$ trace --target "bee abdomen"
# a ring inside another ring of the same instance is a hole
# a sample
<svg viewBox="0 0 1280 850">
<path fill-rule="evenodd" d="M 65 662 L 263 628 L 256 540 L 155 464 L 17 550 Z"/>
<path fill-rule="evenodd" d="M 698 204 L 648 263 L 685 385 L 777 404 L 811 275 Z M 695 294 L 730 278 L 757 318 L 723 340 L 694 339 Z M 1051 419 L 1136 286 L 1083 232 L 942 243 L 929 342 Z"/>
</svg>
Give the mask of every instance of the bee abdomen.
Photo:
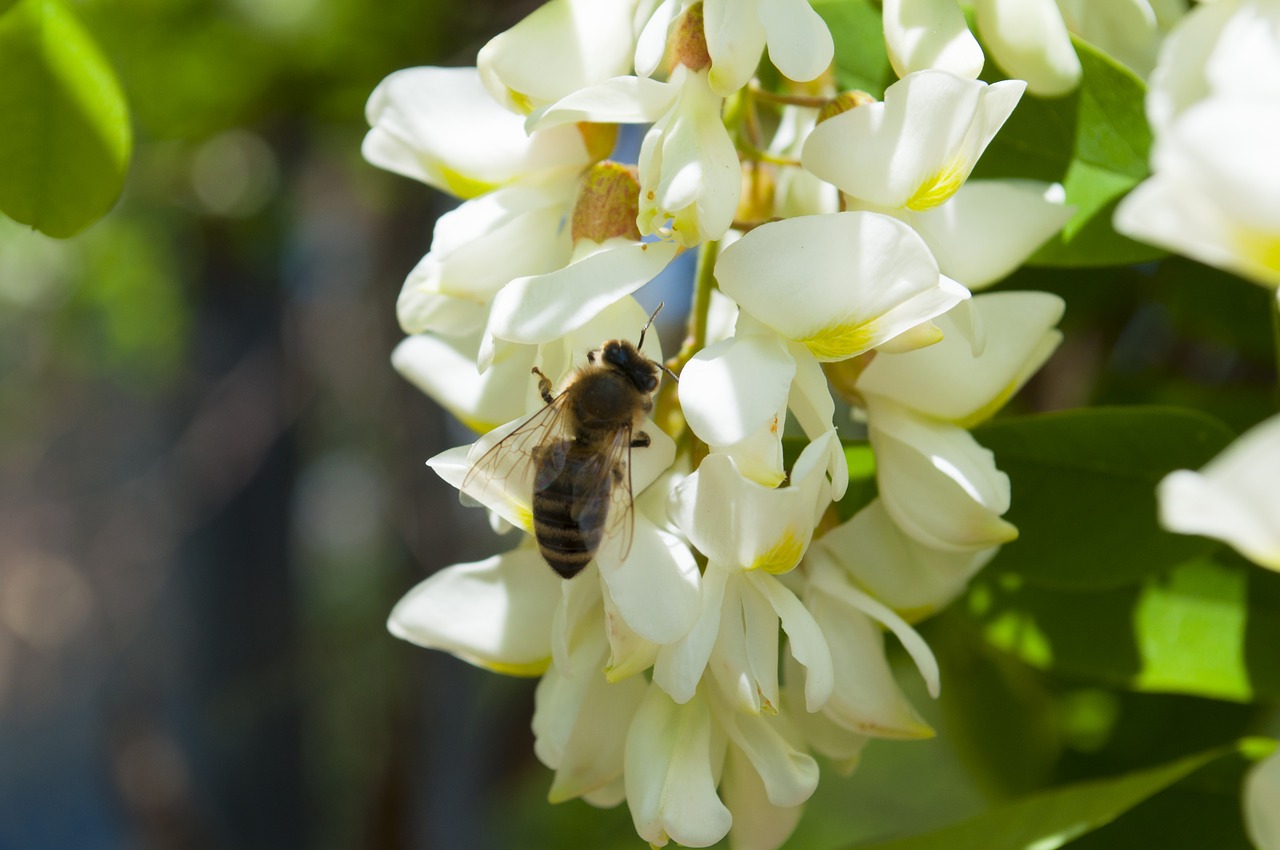
<svg viewBox="0 0 1280 850">
<path fill-rule="evenodd" d="M 601 540 L 603 527 L 602 523 L 584 523 L 574 517 L 574 500 L 571 495 L 552 488 L 535 493 L 533 500 L 533 522 L 536 539 L 543 557 L 558 574 L 566 578 L 572 577 L 582 570 L 593 558 Z"/>
</svg>

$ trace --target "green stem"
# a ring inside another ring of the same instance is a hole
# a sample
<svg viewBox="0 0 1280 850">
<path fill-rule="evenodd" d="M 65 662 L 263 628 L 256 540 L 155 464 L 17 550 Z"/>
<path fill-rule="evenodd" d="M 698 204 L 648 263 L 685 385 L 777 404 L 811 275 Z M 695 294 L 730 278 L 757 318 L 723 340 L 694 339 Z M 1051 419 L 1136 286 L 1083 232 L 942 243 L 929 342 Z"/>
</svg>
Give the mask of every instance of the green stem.
<svg viewBox="0 0 1280 850">
<path fill-rule="evenodd" d="M 681 351 L 677 357 L 680 367 L 706 346 L 707 323 L 712 290 L 715 286 L 714 269 L 720 246 L 719 241 L 708 241 L 703 244 L 699 253 L 694 281 L 694 287 L 687 336 Z"/>
</svg>

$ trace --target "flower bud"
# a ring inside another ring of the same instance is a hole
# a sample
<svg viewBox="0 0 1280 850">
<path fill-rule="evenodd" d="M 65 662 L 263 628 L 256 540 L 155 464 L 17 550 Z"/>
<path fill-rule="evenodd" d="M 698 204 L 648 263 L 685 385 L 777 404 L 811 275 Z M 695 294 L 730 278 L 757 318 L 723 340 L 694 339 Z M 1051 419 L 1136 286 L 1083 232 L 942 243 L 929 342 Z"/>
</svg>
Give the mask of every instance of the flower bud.
<svg viewBox="0 0 1280 850">
<path fill-rule="evenodd" d="M 682 64 L 694 72 L 705 69 L 712 65 L 704 31 L 703 3 L 699 2 L 688 8 L 678 21 L 673 31 L 670 44 L 671 71 Z"/>
<path fill-rule="evenodd" d="M 817 124 L 859 106 L 875 103 L 876 99 L 866 92 L 859 90 L 843 92 L 826 103 L 821 109 L 817 118 Z"/>
<path fill-rule="evenodd" d="M 635 167 L 606 160 L 591 167 L 586 173 L 573 210 L 571 224 L 571 236 L 575 244 L 584 239 L 599 243 L 618 236 L 639 241 L 640 235 L 636 221 L 638 213 L 640 185 Z"/>
</svg>

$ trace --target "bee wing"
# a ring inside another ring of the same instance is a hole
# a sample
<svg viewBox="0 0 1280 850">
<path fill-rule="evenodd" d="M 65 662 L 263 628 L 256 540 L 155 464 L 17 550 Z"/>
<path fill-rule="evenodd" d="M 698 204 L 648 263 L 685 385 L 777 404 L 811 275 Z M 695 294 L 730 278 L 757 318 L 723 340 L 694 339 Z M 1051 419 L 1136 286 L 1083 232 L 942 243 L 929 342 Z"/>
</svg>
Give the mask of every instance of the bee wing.
<svg viewBox="0 0 1280 850">
<path fill-rule="evenodd" d="M 618 430 L 602 456 L 602 480 L 611 486 L 608 502 L 608 513 L 605 519 L 605 534 L 608 539 L 615 539 L 621 559 L 625 560 L 630 549 L 634 530 L 633 493 L 631 470 L 631 456 L 632 428 L 628 426 Z"/>
<path fill-rule="evenodd" d="M 543 453 L 542 446 L 551 451 L 550 464 L 564 465 L 564 452 L 555 453 L 552 449 L 561 443 L 560 438 L 564 425 L 564 394 L 510 428 L 500 428 L 480 438 L 467 455 L 470 466 L 461 483 L 460 489 L 465 501 L 471 500 L 495 509 L 495 503 L 505 503 L 515 507 L 514 513 L 528 517 L 536 472 L 536 461 Z M 558 474 L 558 466 L 552 474 Z"/>
</svg>

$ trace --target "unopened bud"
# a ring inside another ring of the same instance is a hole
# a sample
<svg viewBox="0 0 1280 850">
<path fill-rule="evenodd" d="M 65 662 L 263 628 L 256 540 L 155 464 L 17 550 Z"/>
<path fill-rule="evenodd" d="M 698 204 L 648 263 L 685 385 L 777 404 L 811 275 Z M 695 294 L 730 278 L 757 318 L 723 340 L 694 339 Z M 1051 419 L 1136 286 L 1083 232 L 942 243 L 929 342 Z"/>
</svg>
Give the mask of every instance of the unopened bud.
<svg viewBox="0 0 1280 850">
<path fill-rule="evenodd" d="M 877 353 L 874 349 L 847 360 L 822 363 L 822 369 L 833 391 L 846 402 L 855 405 L 862 405 L 862 398 L 857 386 L 858 379 L 875 357 Z"/>
<path fill-rule="evenodd" d="M 817 119 L 817 124 L 859 106 L 875 103 L 876 99 L 866 92 L 859 90 L 843 92 L 829 101 L 820 109 Z"/>
<path fill-rule="evenodd" d="M 608 239 L 621 236 L 639 241 L 640 235 L 636 221 L 638 215 L 640 185 L 635 167 L 607 160 L 593 165 L 586 173 L 574 207 L 571 222 L 571 235 L 575 245 L 583 238 L 601 244 Z"/>
<path fill-rule="evenodd" d="M 705 36 L 703 5 L 700 1 L 686 9 L 677 22 L 672 34 L 669 47 L 672 60 L 671 70 L 680 65 L 684 65 L 693 71 L 703 70 L 712 64 Z"/>
<path fill-rule="evenodd" d="M 770 165 L 752 161 L 742 172 L 742 188 L 737 209 L 734 218 L 740 222 L 767 222 L 773 214 L 777 180 L 774 168 Z"/>
</svg>

